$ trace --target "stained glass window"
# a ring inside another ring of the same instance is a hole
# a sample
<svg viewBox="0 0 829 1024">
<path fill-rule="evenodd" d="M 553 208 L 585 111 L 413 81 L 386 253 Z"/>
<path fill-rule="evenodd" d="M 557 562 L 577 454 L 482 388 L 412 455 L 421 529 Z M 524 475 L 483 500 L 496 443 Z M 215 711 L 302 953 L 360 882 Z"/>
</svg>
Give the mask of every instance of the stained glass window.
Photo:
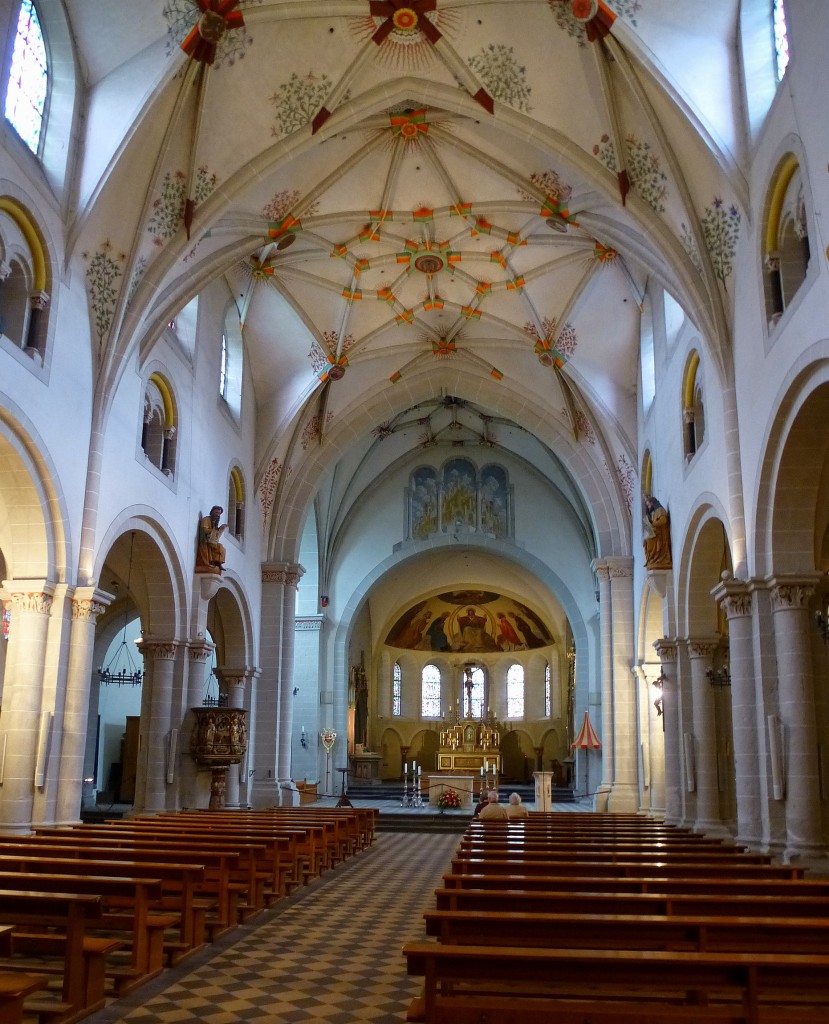
<svg viewBox="0 0 829 1024">
<path fill-rule="evenodd" d="M 32 152 L 38 152 L 48 85 L 46 51 L 37 13 L 31 0 L 22 0 L 19 10 L 17 27 L 6 96 L 5 116 Z"/>
<path fill-rule="evenodd" d="M 219 392 L 221 396 L 226 399 L 228 390 L 228 346 L 227 335 L 223 332 L 221 341 L 220 362 Z"/>
<path fill-rule="evenodd" d="M 11 601 L 8 602 L 4 602 L 2 606 L 2 635 L 4 640 L 8 640 L 11 621 Z"/>
<path fill-rule="evenodd" d="M 509 669 L 507 675 L 507 718 L 522 718 L 524 714 L 524 668 L 518 664 L 513 664 Z"/>
<path fill-rule="evenodd" d="M 393 670 L 392 701 L 392 714 L 395 718 L 401 716 L 401 696 L 402 674 L 399 662 L 395 662 Z"/>
<path fill-rule="evenodd" d="M 548 662 L 545 667 L 545 717 L 550 717 L 551 711 L 551 683 L 550 666 Z"/>
<path fill-rule="evenodd" d="M 441 677 L 439 669 L 434 664 L 427 664 L 422 671 L 421 717 L 426 718 L 439 718 L 441 714 Z"/>
<path fill-rule="evenodd" d="M 773 0 L 773 25 L 776 62 L 777 80 L 781 82 L 789 62 L 789 50 L 785 10 L 783 0 Z"/>
</svg>

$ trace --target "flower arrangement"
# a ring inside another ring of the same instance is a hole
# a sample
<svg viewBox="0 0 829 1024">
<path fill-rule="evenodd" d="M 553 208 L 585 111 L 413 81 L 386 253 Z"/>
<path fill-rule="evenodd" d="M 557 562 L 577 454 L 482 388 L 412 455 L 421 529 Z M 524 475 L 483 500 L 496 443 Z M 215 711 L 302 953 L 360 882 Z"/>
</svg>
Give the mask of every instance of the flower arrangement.
<svg viewBox="0 0 829 1024">
<path fill-rule="evenodd" d="M 446 789 L 438 796 L 437 805 L 441 811 L 448 809 L 459 809 L 461 806 L 461 801 L 459 796 L 453 789 Z"/>
</svg>

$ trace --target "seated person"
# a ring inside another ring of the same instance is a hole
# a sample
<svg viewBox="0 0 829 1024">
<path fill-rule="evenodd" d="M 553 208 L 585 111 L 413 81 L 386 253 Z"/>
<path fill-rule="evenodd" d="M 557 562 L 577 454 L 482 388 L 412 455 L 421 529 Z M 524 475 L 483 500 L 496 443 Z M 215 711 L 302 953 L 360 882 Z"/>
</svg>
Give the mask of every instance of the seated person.
<svg viewBox="0 0 829 1024">
<path fill-rule="evenodd" d="M 490 790 L 488 794 L 488 799 L 487 803 L 479 813 L 478 816 L 480 820 L 507 820 L 507 812 L 504 806 L 498 803 L 498 794 L 496 790 Z"/>
<path fill-rule="evenodd" d="M 509 819 L 527 818 L 529 815 L 528 809 L 521 802 L 521 797 L 516 791 L 510 794 L 508 804 L 506 808 L 506 814 Z"/>
</svg>

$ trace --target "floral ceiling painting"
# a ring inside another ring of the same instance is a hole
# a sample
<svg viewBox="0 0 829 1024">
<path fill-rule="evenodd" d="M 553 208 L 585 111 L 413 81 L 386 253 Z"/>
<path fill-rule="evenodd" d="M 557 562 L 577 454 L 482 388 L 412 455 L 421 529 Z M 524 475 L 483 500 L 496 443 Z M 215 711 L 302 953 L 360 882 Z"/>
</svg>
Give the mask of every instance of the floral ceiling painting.
<svg viewBox="0 0 829 1024">
<path fill-rule="evenodd" d="M 495 592 L 471 590 L 459 590 L 444 593 L 418 602 L 405 611 L 392 626 L 385 640 L 387 645 L 405 649 L 452 653 L 477 654 L 519 651 L 542 648 L 555 643 L 550 630 L 538 615 L 524 604 Z"/>
</svg>

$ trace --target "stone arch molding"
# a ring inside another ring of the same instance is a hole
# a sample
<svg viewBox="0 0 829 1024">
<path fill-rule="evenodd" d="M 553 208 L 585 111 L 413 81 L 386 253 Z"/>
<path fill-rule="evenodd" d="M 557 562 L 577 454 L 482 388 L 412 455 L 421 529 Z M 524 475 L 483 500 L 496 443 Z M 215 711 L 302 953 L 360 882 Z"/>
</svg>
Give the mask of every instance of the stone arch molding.
<svg viewBox="0 0 829 1024">
<path fill-rule="evenodd" d="M 439 546 L 435 544 L 394 553 L 378 565 L 357 584 L 345 605 L 334 632 L 332 653 L 334 701 L 334 728 L 339 737 L 346 735 L 347 691 L 348 642 L 354 621 L 372 587 L 390 570 L 407 561 L 415 559 L 421 551 Z M 480 547 L 498 551 L 502 556 L 524 568 L 550 590 L 562 605 L 571 627 L 575 644 L 586 656 L 580 660 L 579 675 L 586 680 L 591 672 L 595 673 L 596 667 L 591 665 L 591 632 L 586 619 L 573 595 L 553 569 L 525 551 L 508 546 L 491 543 Z M 435 656 L 431 661 L 440 664 Z"/>
<path fill-rule="evenodd" d="M 804 352 L 783 381 L 761 447 L 756 492 L 752 506 L 755 510 L 754 529 L 748 532 L 756 547 L 748 552 L 749 564 L 754 566 L 754 575 L 761 577 L 790 572 L 813 572 L 815 568 L 815 542 L 814 535 L 822 467 L 826 460 L 826 449 L 815 444 L 815 438 L 826 438 L 825 425 L 829 410 L 829 359 L 826 355 L 828 341 L 822 341 Z"/>
<path fill-rule="evenodd" d="M 117 540 L 133 531 L 141 535 L 142 548 L 135 554 L 134 567 L 139 567 L 146 560 L 145 569 L 152 571 L 153 599 L 152 615 L 149 607 L 143 607 L 135 600 L 143 623 L 149 626 L 151 634 L 168 639 L 177 639 L 187 636 L 187 617 L 188 601 L 183 558 L 173 539 L 174 535 L 168 524 L 159 518 L 154 510 L 146 506 L 132 506 L 121 513 L 102 536 L 94 567 L 94 579 L 100 581 L 105 561 Z"/>
<path fill-rule="evenodd" d="M 0 529 L 0 546 L 4 550 L 9 576 L 21 579 L 42 579 L 51 582 L 71 582 L 71 546 L 69 532 L 70 517 L 59 482 L 60 478 L 44 442 L 24 413 L 8 395 L 0 392 L 0 466 L 11 471 L 2 473 L 6 481 L 0 497 L 0 506 L 6 505 L 5 523 Z M 17 480 L 13 491 L 9 491 L 9 480 Z"/>
<path fill-rule="evenodd" d="M 694 604 L 702 595 L 693 593 L 696 572 L 700 567 L 699 559 L 708 557 L 700 550 L 705 547 L 705 533 L 714 523 L 723 529 L 728 552 L 733 552 L 733 540 L 727 511 L 716 495 L 707 492 L 700 496 L 690 513 L 682 535 L 684 539 L 679 558 L 675 564 L 677 604 L 676 613 L 677 631 L 685 635 L 691 635 L 700 628 L 692 621 Z M 719 581 L 720 568 L 708 566 L 707 574 L 711 579 L 711 588 Z M 706 595 L 712 603 L 713 598 Z"/>
<path fill-rule="evenodd" d="M 460 398 L 490 406 L 497 413 L 513 420 L 532 432 L 554 451 L 578 488 L 589 511 L 598 557 L 630 553 L 630 520 L 616 481 L 588 456 L 584 446 L 575 442 L 564 426 L 550 417 L 547 410 L 528 403 L 527 397 L 493 381 L 471 380 L 458 371 L 450 370 L 438 382 Z M 331 444 L 309 449 L 292 468 L 292 473 L 277 491 L 267 543 L 269 561 L 297 561 L 305 514 L 321 478 L 342 453 Z M 367 433 L 380 422 L 435 395 L 436 383 L 434 368 L 374 393 L 371 401 L 352 404 L 338 415 L 338 427 L 342 436 L 359 436 Z M 291 501 L 281 501 L 286 486 L 290 486 Z"/>
</svg>

